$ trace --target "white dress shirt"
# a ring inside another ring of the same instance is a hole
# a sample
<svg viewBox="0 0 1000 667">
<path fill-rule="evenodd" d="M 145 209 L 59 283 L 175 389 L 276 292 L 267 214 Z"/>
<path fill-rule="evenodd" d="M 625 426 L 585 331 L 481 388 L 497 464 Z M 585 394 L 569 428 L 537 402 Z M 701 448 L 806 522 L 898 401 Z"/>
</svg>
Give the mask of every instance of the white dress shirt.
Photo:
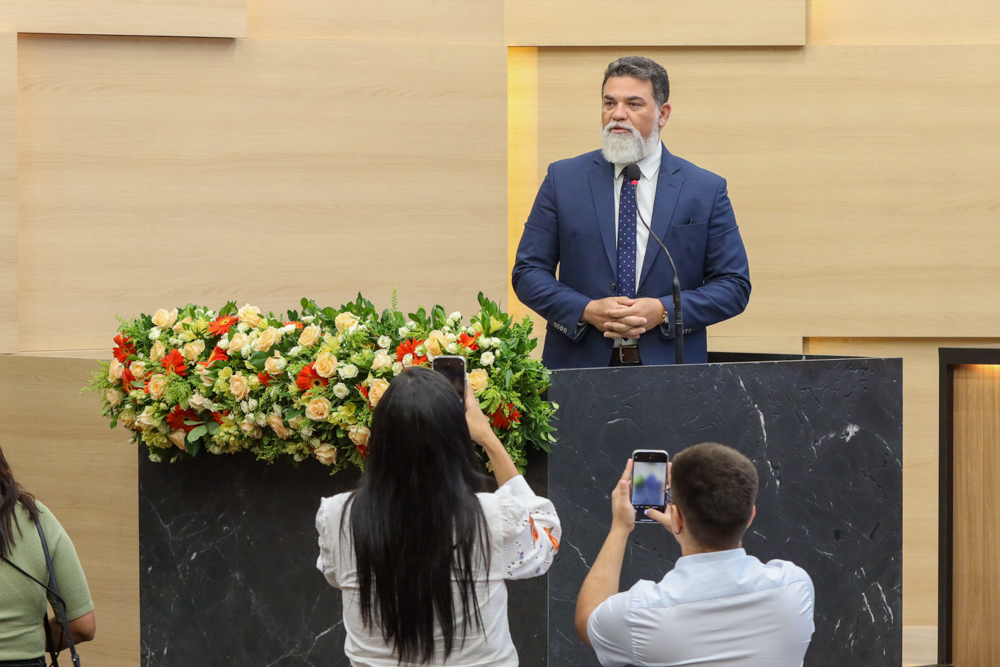
<svg viewBox="0 0 1000 667">
<path fill-rule="evenodd" d="M 663 147 L 659 142 L 654 152 L 637 162 L 642 175 L 636 188 L 636 201 L 639 214 L 646 223 L 650 225 L 654 204 Z M 649 239 L 649 232 L 637 216 L 636 225 L 636 264 L 635 289 L 638 289 L 640 277 Z M 623 172 L 627 164 L 614 164 L 615 179 L 614 184 L 615 237 L 618 240 L 620 197 L 622 184 L 624 180 Z M 614 346 L 638 344 L 638 338 L 615 339 Z"/>
<path fill-rule="evenodd" d="M 443 658 L 443 635 L 438 627 L 435 632 L 438 648 L 430 665 L 447 665 L 451 667 L 518 667 L 519 661 L 508 627 L 506 579 L 528 579 L 544 574 L 551 565 L 561 537 L 561 526 L 554 507 L 550 501 L 534 494 L 522 476 L 516 476 L 493 493 L 477 493 L 488 527 L 491 550 L 490 569 L 486 572 L 480 559 L 475 561 L 476 590 L 483 627 L 462 639 L 460 618 L 456 623 L 456 636 L 451 655 L 446 663 Z M 382 637 L 379 628 L 366 629 L 361 620 L 357 578 L 349 517 L 341 534 L 341 516 L 350 492 L 323 499 L 316 520 L 320 550 L 317 566 L 331 585 L 343 591 L 343 620 L 346 631 L 345 653 L 354 667 L 400 667 L 397 659 Z"/>
<path fill-rule="evenodd" d="M 595 609 L 588 620 L 588 634 L 599 661 L 604 667 L 697 665 L 701 667 L 800 667 L 813 633 L 814 588 L 809 574 L 788 561 L 773 560 L 765 565 L 741 549 L 681 557 L 660 582 L 641 580 L 629 590 L 610 597 Z"/>
</svg>

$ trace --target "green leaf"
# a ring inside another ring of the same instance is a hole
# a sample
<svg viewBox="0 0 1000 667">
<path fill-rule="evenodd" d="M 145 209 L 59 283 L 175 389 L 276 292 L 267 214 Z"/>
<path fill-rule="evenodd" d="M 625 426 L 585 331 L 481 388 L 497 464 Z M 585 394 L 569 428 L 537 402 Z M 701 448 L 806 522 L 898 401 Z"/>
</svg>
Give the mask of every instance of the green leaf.
<svg viewBox="0 0 1000 667">
<path fill-rule="evenodd" d="M 189 455 L 194 456 L 200 452 L 201 448 L 201 440 L 198 440 L 191 442 L 187 445 L 186 450 Z"/>
<path fill-rule="evenodd" d="M 207 432 L 207 428 L 205 425 L 201 425 L 190 431 L 187 436 L 186 440 L 193 443 L 194 442 L 205 435 Z"/>
<path fill-rule="evenodd" d="M 250 356 L 249 363 L 259 372 L 264 369 L 266 360 L 269 356 L 269 351 L 259 351 Z"/>
<path fill-rule="evenodd" d="M 205 422 L 198 420 L 187 420 L 188 419 L 184 420 L 184 425 L 199 425 Z"/>
<path fill-rule="evenodd" d="M 113 429 L 116 427 L 118 420 L 118 415 L 116 415 L 112 417 L 110 424 L 110 428 Z"/>
<path fill-rule="evenodd" d="M 214 436 L 220 430 L 220 425 L 213 420 L 206 422 L 207 430 L 208 434 Z"/>
</svg>

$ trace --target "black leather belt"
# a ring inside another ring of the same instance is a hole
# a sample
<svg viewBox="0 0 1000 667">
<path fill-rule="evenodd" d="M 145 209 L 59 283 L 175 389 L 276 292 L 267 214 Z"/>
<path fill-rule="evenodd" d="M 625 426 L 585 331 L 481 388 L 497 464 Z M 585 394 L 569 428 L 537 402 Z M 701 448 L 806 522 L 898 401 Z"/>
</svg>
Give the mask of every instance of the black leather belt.
<svg viewBox="0 0 1000 667">
<path fill-rule="evenodd" d="M 613 365 L 642 365 L 638 345 L 623 345 L 618 347 L 613 348 L 612 361 Z"/>
<path fill-rule="evenodd" d="M 46 663 L 44 657 L 33 659 L 18 660 L 6 661 L 0 661 L 0 667 L 45 667 Z"/>
</svg>

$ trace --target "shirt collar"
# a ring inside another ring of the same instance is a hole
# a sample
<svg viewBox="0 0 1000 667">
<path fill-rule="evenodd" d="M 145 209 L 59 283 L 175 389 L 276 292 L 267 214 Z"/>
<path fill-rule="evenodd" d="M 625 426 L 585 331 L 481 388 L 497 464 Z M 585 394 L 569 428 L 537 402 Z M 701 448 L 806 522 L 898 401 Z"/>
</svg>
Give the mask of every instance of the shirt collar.
<svg viewBox="0 0 1000 667">
<path fill-rule="evenodd" d="M 743 559 L 747 557 L 745 549 L 740 548 L 736 549 L 690 555 L 681 557 L 676 561 L 674 570 L 700 565 L 718 563 L 727 561 Z"/>
<path fill-rule="evenodd" d="M 661 141 L 652 153 L 636 163 L 640 168 L 643 177 L 647 180 L 651 180 L 657 173 L 661 163 L 663 146 Z M 615 164 L 615 176 L 616 180 L 621 178 L 623 170 L 628 164 Z"/>
</svg>

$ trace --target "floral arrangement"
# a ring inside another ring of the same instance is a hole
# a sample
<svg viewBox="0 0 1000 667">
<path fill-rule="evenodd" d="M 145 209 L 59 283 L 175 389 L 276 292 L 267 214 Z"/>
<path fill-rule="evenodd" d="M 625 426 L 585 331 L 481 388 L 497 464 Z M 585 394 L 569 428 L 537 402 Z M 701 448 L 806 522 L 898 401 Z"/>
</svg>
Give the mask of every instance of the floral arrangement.
<svg viewBox="0 0 1000 667">
<path fill-rule="evenodd" d="M 205 451 L 214 455 L 249 450 L 268 462 L 287 455 L 298 462 L 312 456 L 335 471 L 351 464 L 363 469 L 373 412 L 393 378 L 413 366 L 429 366 L 436 355 L 461 355 L 467 360 L 468 380 L 496 432 L 518 467 L 523 469 L 528 445 L 549 451 L 553 429 L 549 422 L 557 407 L 540 396 L 549 384 L 549 370 L 529 356 L 536 343 L 528 316 L 518 323 L 480 293 L 480 311 L 464 326 L 462 314 L 436 306 L 403 316 L 393 294 L 392 307 L 380 313 L 362 296 L 338 309 L 322 308 L 303 298 L 300 311 L 289 311 L 284 318 L 230 301 L 218 312 L 192 305 L 121 321 L 111 363 L 104 363 L 86 389 L 101 392 L 102 415 L 132 431 L 132 442 L 146 444 L 152 461 L 175 460 Z"/>
</svg>

